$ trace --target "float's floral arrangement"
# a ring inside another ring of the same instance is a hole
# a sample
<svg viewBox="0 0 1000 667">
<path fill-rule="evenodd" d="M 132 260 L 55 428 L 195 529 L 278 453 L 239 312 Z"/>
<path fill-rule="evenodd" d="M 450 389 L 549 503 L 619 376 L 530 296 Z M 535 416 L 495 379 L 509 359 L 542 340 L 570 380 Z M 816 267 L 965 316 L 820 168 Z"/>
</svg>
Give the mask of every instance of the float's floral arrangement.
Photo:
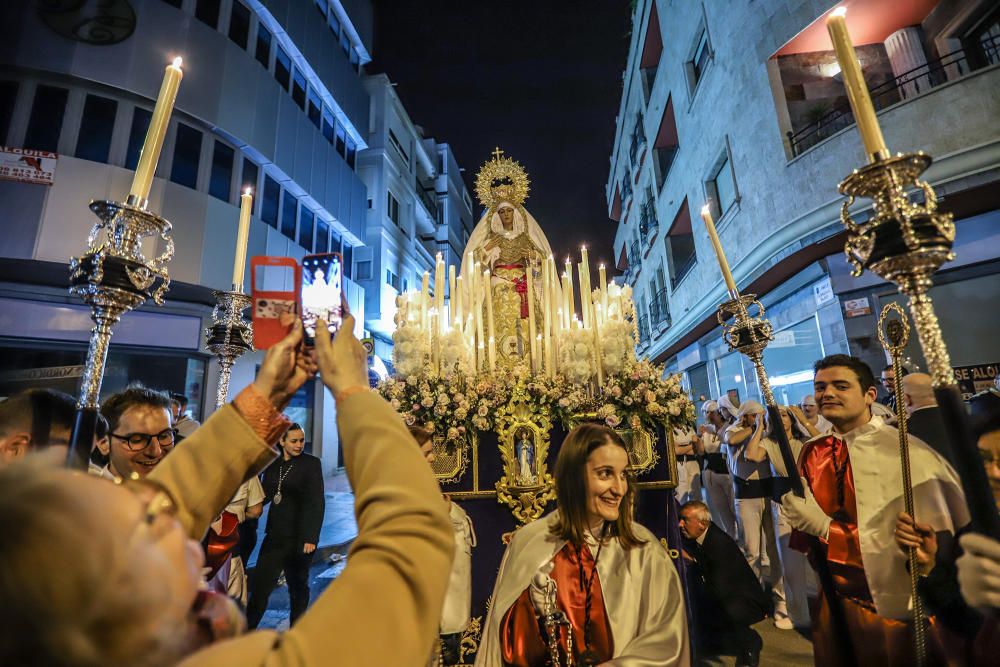
<svg viewBox="0 0 1000 667">
<path fill-rule="evenodd" d="M 436 434 L 442 434 L 447 442 L 462 439 L 470 430 L 489 431 L 495 429 L 494 416 L 510 399 L 513 386 L 522 385 L 533 406 L 549 412 L 553 421 L 568 426 L 575 417 L 582 414 L 594 414 L 611 428 L 643 428 L 651 431 L 661 424 L 694 423 L 696 414 L 694 405 L 682 389 L 678 375 L 663 376 L 663 367 L 644 360 L 627 362 L 622 372 L 608 376 L 598 392 L 563 375 L 552 378 L 531 373 L 527 365 L 521 364 L 489 374 L 448 378 L 435 374 L 431 365 L 426 363 L 420 374 L 388 379 L 379 385 L 379 391 L 403 417 L 408 425 L 415 425 Z"/>
</svg>

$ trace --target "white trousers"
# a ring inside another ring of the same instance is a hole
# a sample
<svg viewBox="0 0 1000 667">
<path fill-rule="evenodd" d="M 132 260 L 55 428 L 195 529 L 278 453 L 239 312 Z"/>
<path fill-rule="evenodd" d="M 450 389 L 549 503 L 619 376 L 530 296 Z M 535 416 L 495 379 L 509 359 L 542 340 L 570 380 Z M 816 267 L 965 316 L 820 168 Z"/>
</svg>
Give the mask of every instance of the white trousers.
<svg viewBox="0 0 1000 667">
<path fill-rule="evenodd" d="M 736 540 L 738 535 L 734 510 L 734 495 L 732 477 L 728 474 L 720 473 L 710 470 L 703 470 L 701 477 L 701 485 L 704 491 L 705 501 L 709 508 L 714 523 L 721 528 L 732 538 Z"/>
<path fill-rule="evenodd" d="M 766 579 L 771 585 L 775 610 L 774 615 L 775 620 L 788 617 L 781 559 L 777 539 L 778 527 L 780 519 L 778 505 L 768 498 L 752 498 L 748 499 L 736 499 L 736 511 L 741 539 L 740 544 L 747 560 L 758 579 L 763 583 Z M 768 574 L 765 578 L 765 568 Z"/>
<path fill-rule="evenodd" d="M 697 460 L 677 461 L 678 483 L 674 493 L 679 503 L 682 505 L 692 500 L 702 500 L 702 483 L 700 465 Z"/>
<path fill-rule="evenodd" d="M 815 583 L 811 581 L 812 571 L 805 554 L 790 547 L 789 543 L 792 531 L 791 526 L 782 512 L 780 504 L 771 503 L 778 511 L 778 543 L 788 615 L 796 627 L 811 627 L 811 621 L 807 596 L 810 589 L 816 590 Z"/>
</svg>

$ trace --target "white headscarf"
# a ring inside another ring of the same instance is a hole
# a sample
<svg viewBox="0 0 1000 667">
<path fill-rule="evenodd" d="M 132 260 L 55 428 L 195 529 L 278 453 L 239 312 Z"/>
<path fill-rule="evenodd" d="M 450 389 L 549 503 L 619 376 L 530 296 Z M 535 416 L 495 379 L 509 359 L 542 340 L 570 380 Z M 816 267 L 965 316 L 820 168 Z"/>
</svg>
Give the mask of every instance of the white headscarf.
<svg viewBox="0 0 1000 667">
<path fill-rule="evenodd" d="M 552 254 L 548 240 L 538 223 L 524 207 L 503 201 L 494 209 L 488 209 L 480 220 L 469 239 L 466 247 L 466 251 L 482 247 L 486 242 L 491 232 L 512 239 L 527 231 L 531 241 L 538 249 L 543 259 Z M 505 205 L 512 206 L 514 210 L 514 218 L 512 227 L 510 231 L 504 229 L 499 214 L 499 208 Z M 469 278 L 463 270 L 464 282 L 468 282 Z"/>
</svg>

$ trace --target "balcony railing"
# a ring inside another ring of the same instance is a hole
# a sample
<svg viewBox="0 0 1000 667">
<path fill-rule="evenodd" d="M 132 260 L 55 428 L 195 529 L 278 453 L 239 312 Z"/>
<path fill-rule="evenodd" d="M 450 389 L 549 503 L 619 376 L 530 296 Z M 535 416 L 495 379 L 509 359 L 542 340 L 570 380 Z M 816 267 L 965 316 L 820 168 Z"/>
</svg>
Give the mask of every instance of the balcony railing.
<svg viewBox="0 0 1000 667">
<path fill-rule="evenodd" d="M 435 199 L 431 196 L 429 192 L 422 187 L 421 187 L 418 182 L 416 190 L 419 197 L 427 209 L 432 219 L 437 220 L 438 208 Z"/>
<path fill-rule="evenodd" d="M 870 89 L 870 95 L 875 109 L 880 110 L 906 99 L 916 96 L 950 81 L 963 77 L 975 69 L 964 50 L 958 50 L 933 60 L 929 59 L 926 64 L 913 69 Z M 848 103 L 844 103 L 798 131 L 787 133 L 792 156 L 796 156 L 856 122 Z M 985 64 L 994 64 L 990 54 L 1000 51 L 1000 37 L 983 37 L 981 41 Z"/>
<path fill-rule="evenodd" d="M 675 288 L 691 269 L 695 264 L 697 260 L 697 256 L 693 253 L 681 262 L 680 267 L 675 269 L 673 276 L 671 278 L 671 288 Z"/>
<path fill-rule="evenodd" d="M 649 344 L 650 340 L 649 327 L 649 320 L 647 316 L 643 315 L 638 318 L 639 341 L 641 346 L 645 346 Z"/>
<path fill-rule="evenodd" d="M 663 289 L 655 294 L 650 304 L 650 316 L 652 325 L 659 327 L 662 326 L 669 327 L 671 324 L 671 319 L 667 297 L 667 290 Z"/>
</svg>

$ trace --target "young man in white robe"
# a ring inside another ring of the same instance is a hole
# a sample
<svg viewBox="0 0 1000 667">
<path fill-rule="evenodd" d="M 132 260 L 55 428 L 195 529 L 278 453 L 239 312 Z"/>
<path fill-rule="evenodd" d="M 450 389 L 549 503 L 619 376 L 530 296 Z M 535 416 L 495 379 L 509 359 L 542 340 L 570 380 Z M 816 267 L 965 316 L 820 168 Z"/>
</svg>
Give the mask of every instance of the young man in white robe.
<svg viewBox="0 0 1000 667">
<path fill-rule="evenodd" d="M 833 426 L 833 432 L 807 441 L 797 461 L 807 491 L 803 499 L 787 492 L 781 504 L 795 532 L 792 545 L 810 551 L 810 561 L 829 570 L 831 589 L 821 585 L 819 610 L 813 619 L 814 655 L 816 666 L 870 664 L 885 667 L 916 664 L 911 627 L 911 592 L 905 557 L 893 541 L 897 517 L 904 507 L 898 431 L 871 414 L 876 395 L 874 376 L 868 366 L 857 358 L 842 354 L 826 356 L 815 364 L 814 390 L 821 413 Z M 919 521 L 933 527 L 936 533 L 952 533 L 969 520 L 959 479 L 944 459 L 919 439 L 909 438 L 909 447 L 915 515 Z M 946 664 L 948 656 L 940 654 L 932 625 L 928 645 L 930 664 Z M 839 626 L 846 623 L 846 635 Z"/>
<path fill-rule="evenodd" d="M 575 665 L 614 665 L 618 667 L 658 667 L 690 664 L 685 605 L 679 577 L 667 552 L 651 532 L 631 520 L 635 490 L 627 472 L 628 458 L 623 440 L 612 430 L 596 424 L 584 424 L 573 430 L 562 444 L 555 468 L 558 510 L 516 531 L 500 567 L 476 662 L 477 667 L 534 667 L 546 664 L 553 649 L 558 653 L 561 666 L 566 664 L 570 637 Z M 551 628 L 544 621 L 554 614 L 562 614 L 568 624 Z"/>
</svg>

